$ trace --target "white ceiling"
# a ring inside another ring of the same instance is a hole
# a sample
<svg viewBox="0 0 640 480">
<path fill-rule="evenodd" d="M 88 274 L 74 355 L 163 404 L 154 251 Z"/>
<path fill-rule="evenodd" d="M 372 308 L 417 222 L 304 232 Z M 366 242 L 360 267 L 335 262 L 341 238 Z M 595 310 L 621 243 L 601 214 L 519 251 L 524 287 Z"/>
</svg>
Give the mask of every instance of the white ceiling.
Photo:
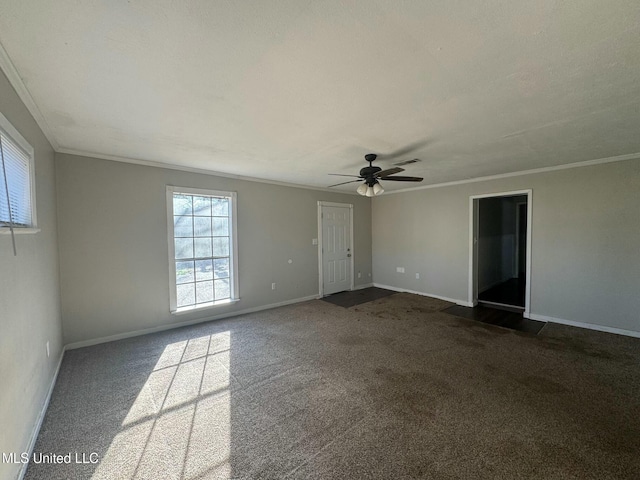
<svg viewBox="0 0 640 480">
<path fill-rule="evenodd" d="M 638 153 L 640 149 L 640 3 L 636 0 L 536 0 L 522 1 L 433 0 L 275 1 L 73 0 L 1 0 L 0 5 L 0 41 L 24 85 L 15 87 L 33 97 L 36 117 L 57 150 L 150 161 L 319 187 L 340 181 L 327 173 L 355 174 L 364 165 L 364 153 L 391 153 L 414 147 L 412 152 L 378 162 L 384 169 L 396 161 L 419 157 L 423 162 L 407 166 L 404 174 L 424 176 L 427 185 Z M 417 186 L 413 184 L 385 182 L 386 190 Z M 352 184 L 338 189 L 356 190 Z"/>
</svg>

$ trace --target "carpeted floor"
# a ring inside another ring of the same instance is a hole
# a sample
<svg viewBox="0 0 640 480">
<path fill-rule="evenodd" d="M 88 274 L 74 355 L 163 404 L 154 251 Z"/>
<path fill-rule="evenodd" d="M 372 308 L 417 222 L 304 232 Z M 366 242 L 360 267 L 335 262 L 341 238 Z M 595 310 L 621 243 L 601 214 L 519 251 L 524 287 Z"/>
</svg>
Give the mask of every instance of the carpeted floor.
<svg viewBox="0 0 640 480">
<path fill-rule="evenodd" d="M 83 454 L 97 463 L 31 464 L 26 479 L 113 479 L 306 478 L 563 479 L 640 479 L 640 340 L 549 324 L 536 336 L 448 315 L 440 311 L 452 304 L 409 294 L 397 294 L 347 309 L 318 300 L 229 319 L 67 352 L 34 453 Z"/>
</svg>

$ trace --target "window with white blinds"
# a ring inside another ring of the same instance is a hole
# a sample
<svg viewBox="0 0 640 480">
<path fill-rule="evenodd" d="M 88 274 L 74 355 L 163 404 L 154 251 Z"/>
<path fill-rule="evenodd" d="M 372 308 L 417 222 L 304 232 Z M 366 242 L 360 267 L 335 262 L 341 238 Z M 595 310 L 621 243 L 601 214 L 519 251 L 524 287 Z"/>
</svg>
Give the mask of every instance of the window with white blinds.
<svg viewBox="0 0 640 480">
<path fill-rule="evenodd" d="M 35 227 L 34 205 L 32 188 L 33 166 L 33 149 L 13 127 L 4 116 L 0 115 L 0 228 L 8 228 L 11 224 L 15 228 L 24 228 Z"/>
<path fill-rule="evenodd" d="M 167 191 L 171 285 L 170 307 L 172 312 L 177 312 L 227 303 L 237 300 L 238 291 L 236 251 L 235 192 L 226 192 L 174 187 L 168 186 Z"/>
</svg>

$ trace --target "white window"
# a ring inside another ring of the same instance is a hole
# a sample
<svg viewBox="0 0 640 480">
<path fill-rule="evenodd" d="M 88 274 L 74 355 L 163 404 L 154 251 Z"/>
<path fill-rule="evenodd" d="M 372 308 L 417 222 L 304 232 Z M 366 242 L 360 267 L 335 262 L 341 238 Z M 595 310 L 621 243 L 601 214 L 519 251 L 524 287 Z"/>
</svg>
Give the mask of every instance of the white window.
<svg viewBox="0 0 640 480">
<path fill-rule="evenodd" d="M 36 228 L 35 201 L 33 149 L 2 114 L 0 115 L 0 230 L 5 232 L 11 229 L 31 229 Z"/>
<path fill-rule="evenodd" d="M 227 303 L 238 300 L 236 213 L 236 193 L 167 186 L 170 277 L 170 310 L 175 313 Z"/>
</svg>

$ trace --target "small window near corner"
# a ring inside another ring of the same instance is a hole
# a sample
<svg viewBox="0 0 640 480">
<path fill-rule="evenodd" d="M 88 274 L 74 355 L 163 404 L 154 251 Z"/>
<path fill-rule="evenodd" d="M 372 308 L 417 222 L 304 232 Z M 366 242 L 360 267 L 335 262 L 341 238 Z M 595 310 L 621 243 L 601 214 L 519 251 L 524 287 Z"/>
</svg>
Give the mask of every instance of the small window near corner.
<svg viewBox="0 0 640 480">
<path fill-rule="evenodd" d="M 2 114 L 0 114 L 0 233 L 5 233 L 11 229 L 18 231 L 36 228 L 34 169 L 34 150 L 29 144 Z"/>
<path fill-rule="evenodd" d="M 167 186 L 167 199 L 170 279 L 170 308 L 172 313 L 181 313 L 238 301 L 236 203 L 236 192 L 228 192 Z"/>
</svg>

